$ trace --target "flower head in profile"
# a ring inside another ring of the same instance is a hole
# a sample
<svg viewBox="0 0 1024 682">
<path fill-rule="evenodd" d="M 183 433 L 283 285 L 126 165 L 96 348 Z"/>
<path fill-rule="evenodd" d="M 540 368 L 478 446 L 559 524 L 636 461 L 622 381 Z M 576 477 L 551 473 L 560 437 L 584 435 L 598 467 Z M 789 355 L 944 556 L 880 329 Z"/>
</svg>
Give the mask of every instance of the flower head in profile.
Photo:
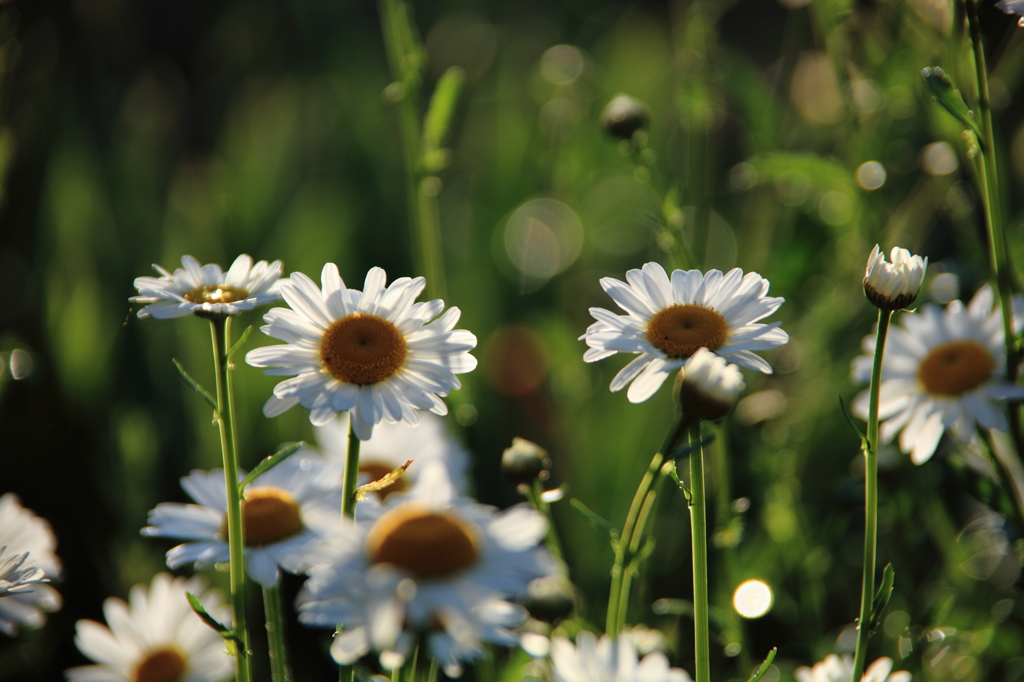
<svg viewBox="0 0 1024 682">
<path fill-rule="evenodd" d="M 621 636 L 614 640 L 604 634 L 599 639 L 589 632 L 583 631 L 578 634 L 575 645 L 565 637 L 554 637 L 551 654 L 553 677 L 556 682 L 691 682 L 691 678 L 684 669 L 670 667 L 666 656 L 659 651 L 653 651 L 638 661 L 636 644 L 631 636 Z"/>
<path fill-rule="evenodd" d="M 715 421 L 725 416 L 731 408 L 738 394 L 745 386 L 740 370 L 705 348 L 701 348 L 688 359 L 682 370 L 683 377 L 680 398 L 685 412 L 707 421 Z"/>
<path fill-rule="evenodd" d="M 401 666 L 424 635 L 430 656 L 437 660 L 450 677 L 461 674 L 462 662 L 486 655 L 482 642 L 516 645 L 518 636 L 510 630 L 526 620 L 526 610 L 504 599 L 523 591 L 532 579 L 553 573 L 557 567 L 546 549 L 539 546 L 547 530 L 543 515 L 523 505 L 501 511 L 457 496 L 440 462 L 432 461 L 420 473 L 427 480 L 412 493 L 389 497 L 372 518 L 350 522 L 324 548 L 322 563 L 309 570 L 309 577 L 297 600 L 300 621 L 309 626 L 344 628 L 334 639 L 330 652 L 337 663 L 349 664 L 372 651 L 379 653 L 382 666 L 392 669 Z"/>
<path fill-rule="evenodd" d="M 444 419 L 428 412 L 420 415 L 418 426 L 413 426 L 402 422 L 390 423 L 385 421 L 374 428 L 372 437 L 361 446 L 359 461 L 359 486 L 378 480 L 410 460 L 415 462 L 394 483 L 376 492 L 375 497 L 383 499 L 393 494 L 406 492 L 417 487 L 421 481 L 420 473 L 429 461 L 440 461 L 458 493 L 465 493 L 469 488 L 469 472 L 470 455 L 447 430 Z M 339 486 L 344 468 L 348 446 L 349 415 L 344 414 L 315 429 L 320 453 Z"/>
<path fill-rule="evenodd" d="M 321 277 L 322 289 L 300 272 L 281 285 L 281 293 L 290 308 L 276 308 L 265 314 L 262 332 L 287 344 L 254 349 L 245 356 L 248 365 L 269 368 L 265 374 L 296 376 L 278 383 L 264 407 L 264 415 L 274 417 L 299 404 L 310 410 L 310 422 L 315 426 L 325 425 L 340 411 L 351 410 L 354 431 L 361 440 L 369 440 L 375 426 L 383 421 L 418 424 L 418 410 L 428 410 L 443 416 L 448 410 L 441 398 L 462 385 L 456 375 L 473 370 L 478 362 L 469 353 L 476 345 L 476 337 L 468 331 L 453 329 L 460 316 L 459 308 L 451 308 L 442 315 L 444 301 L 414 302 L 426 285 L 424 278 L 400 278 L 387 286 L 385 270 L 373 268 L 367 273 L 362 291 L 346 288 L 334 263 L 325 264 Z"/>
<path fill-rule="evenodd" d="M 895 247 L 891 250 L 890 256 L 891 262 L 886 262 L 884 253 L 880 252 L 880 247 L 876 244 L 867 261 L 863 283 L 865 295 L 872 304 L 882 309 L 891 311 L 906 308 L 916 299 L 927 269 L 928 259 L 912 254 L 906 249 Z"/>
<path fill-rule="evenodd" d="M 188 255 L 181 257 L 182 267 L 171 273 L 158 265 L 153 265 L 161 277 L 137 277 L 133 283 L 139 294 L 128 299 L 133 302 L 149 304 L 138 311 L 138 318 L 152 317 L 162 319 L 181 317 L 193 314 L 202 317 L 229 316 L 281 298 L 277 291 L 283 268 L 282 261 L 260 261 L 254 265 L 250 255 L 239 255 L 226 273 L 216 264 L 200 265 L 196 259 Z"/>
<path fill-rule="evenodd" d="M 0 631 L 11 637 L 17 635 L 21 626 L 41 627 L 46 619 L 44 613 L 57 611 L 62 605 L 60 594 L 46 582 L 58 579 L 61 574 L 61 563 L 54 553 L 56 539 L 48 522 L 21 506 L 18 497 L 11 492 L 0 496 Z"/>
<path fill-rule="evenodd" d="M 128 602 L 112 597 L 105 600 L 103 608 L 108 627 L 91 620 L 79 620 L 76 625 L 75 643 L 80 651 L 98 664 L 70 668 L 64 672 L 68 682 L 223 682 L 232 677 L 234 670 L 233 658 L 227 652 L 223 638 L 194 614 L 186 597 L 186 591 L 198 597 L 209 613 L 222 622 L 229 621 L 230 610 L 223 606 L 219 591 L 206 589 L 205 581 L 199 576 L 188 579 L 158 573 L 149 586 L 140 583 L 132 588 Z"/>
<path fill-rule="evenodd" d="M 242 514 L 245 542 L 246 569 L 251 578 L 264 587 L 274 587 L 278 581 L 280 568 L 296 574 L 302 572 L 308 567 L 318 542 L 339 524 L 340 491 L 324 479 L 324 464 L 296 454 L 253 480 L 243 492 Z M 167 551 L 167 565 L 172 569 L 194 562 L 197 569 L 231 559 L 227 539 L 226 494 L 223 469 L 208 471 L 195 470 L 181 480 L 182 487 L 198 504 L 161 503 L 149 513 L 149 526 L 142 529 L 142 535 L 185 539 L 190 541 Z"/>
<path fill-rule="evenodd" d="M 612 381 L 610 389 L 617 392 L 629 384 L 628 397 L 633 404 L 645 401 L 657 391 L 671 372 L 683 366 L 687 359 L 703 347 L 737 365 L 767 373 L 772 373 L 771 365 L 752 352 L 778 347 L 788 342 L 788 335 L 779 328 L 780 323 L 761 324 L 757 322 L 776 311 L 785 299 L 766 296 L 770 283 L 755 272 L 745 274 L 738 267 L 725 274 L 717 270 L 707 272 L 674 270 L 670 278 L 659 264 L 651 262 L 627 272 L 627 282 L 603 277 L 600 285 L 627 314 L 620 315 L 601 308 L 591 308 L 590 313 L 596 320 L 581 338 L 590 347 L 583 357 L 586 362 L 594 362 L 621 352 L 638 355 Z"/>
<path fill-rule="evenodd" d="M 854 662 L 850 655 L 846 655 L 841 658 L 835 654 L 830 654 L 822 661 L 817 663 L 811 668 L 804 666 L 797 668 L 794 672 L 797 682 L 849 682 L 853 674 Z M 891 672 L 893 665 L 893 660 L 887 657 L 881 657 L 869 666 L 862 677 L 862 682 L 911 682 L 912 678 L 911 674 L 906 671 Z"/>
<path fill-rule="evenodd" d="M 1024 388 L 1007 382 L 1004 375 L 1006 359 L 1001 314 L 991 287 L 985 285 L 977 292 L 968 306 L 955 300 L 943 309 L 934 304 L 923 305 L 916 313 L 905 313 L 888 332 L 881 376 L 879 418 L 885 420 L 880 426 L 879 439 L 885 443 L 899 433 L 899 445 L 915 464 L 921 464 L 931 458 L 943 433 L 948 429 L 961 440 L 970 440 L 977 426 L 1003 431 L 1008 429 L 1007 417 L 999 403 L 1004 400 L 1024 398 Z M 853 360 L 853 380 L 867 384 L 870 380 L 875 335 L 864 338 L 862 348 L 868 353 Z M 1024 298 L 1015 295 L 1013 302 L 1013 326 L 1015 333 L 1024 328 Z M 867 417 L 869 397 L 865 390 L 856 399 L 854 409 L 860 416 Z"/>
</svg>

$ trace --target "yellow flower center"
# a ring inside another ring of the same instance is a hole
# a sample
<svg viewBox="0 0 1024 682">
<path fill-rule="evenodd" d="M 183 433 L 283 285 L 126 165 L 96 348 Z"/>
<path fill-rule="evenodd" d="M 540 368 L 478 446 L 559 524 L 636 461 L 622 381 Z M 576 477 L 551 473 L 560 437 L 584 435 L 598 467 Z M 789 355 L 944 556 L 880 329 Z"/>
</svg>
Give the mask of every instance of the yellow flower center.
<svg viewBox="0 0 1024 682">
<path fill-rule="evenodd" d="M 218 303 L 231 303 L 244 300 L 249 297 L 249 292 L 245 289 L 233 287 L 221 284 L 215 284 L 213 285 L 206 285 L 195 288 L 185 293 L 183 297 L 189 302 L 197 304 L 209 303 L 213 304 Z"/>
<path fill-rule="evenodd" d="M 303 522 L 299 505 L 287 491 L 274 487 L 249 488 L 243 497 L 242 517 L 246 547 L 257 547 L 275 543 L 298 534 L 303 530 Z M 227 516 L 221 524 L 221 534 L 227 537 Z"/>
<path fill-rule="evenodd" d="M 183 677 L 187 666 L 186 658 L 177 648 L 167 647 L 148 652 L 135 668 L 131 682 L 176 682 Z"/>
<path fill-rule="evenodd" d="M 724 317 L 716 311 L 703 306 L 692 304 L 676 304 L 661 310 L 652 316 L 647 326 L 646 338 L 650 343 L 670 357 L 679 359 L 691 357 L 701 346 L 714 351 L 725 344 L 728 334 L 728 326 Z"/>
<path fill-rule="evenodd" d="M 326 369 L 339 381 L 361 385 L 374 384 L 387 378 L 400 369 L 408 353 L 405 337 L 393 324 L 378 316 L 358 313 L 337 320 L 324 332 L 320 347 L 321 360 Z"/>
<path fill-rule="evenodd" d="M 473 529 L 454 516 L 441 512 L 432 512 L 416 504 L 404 504 L 388 512 L 379 519 L 368 534 L 365 549 L 372 563 L 377 564 L 387 563 L 398 567 L 419 578 L 430 579 L 449 577 L 472 566 L 478 558 L 478 543 Z"/>
<path fill-rule="evenodd" d="M 359 464 L 359 472 L 367 475 L 369 482 L 376 482 L 392 472 L 395 467 L 392 467 L 380 462 L 361 460 Z M 406 475 L 399 478 L 386 487 L 373 492 L 382 500 L 394 493 L 403 492 L 408 489 L 408 485 L 406 481 Z"/>
<path fill-rule="evenodd" d="M 995 361 L 990 351 L 982 344 L 973 340 L 957 340 L 940 345 L 932 349 L 920 364 L 918 371 L 918 379 L 928 393 L 945 396 L 958 396 L 976 388 L 985 382 L 991 375 L 995 367 Z"/>
</svg>

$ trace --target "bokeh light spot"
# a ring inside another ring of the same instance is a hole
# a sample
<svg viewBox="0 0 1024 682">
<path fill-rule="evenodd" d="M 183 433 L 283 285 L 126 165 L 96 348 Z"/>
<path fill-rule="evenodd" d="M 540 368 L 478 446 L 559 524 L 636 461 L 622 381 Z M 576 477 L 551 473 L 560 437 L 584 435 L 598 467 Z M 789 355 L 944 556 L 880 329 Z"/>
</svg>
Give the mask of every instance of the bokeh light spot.
<svg viewBox="0 0 1024 682">
<path fill-rule="evenodd" d="M 926 173 L 935 176 L 947 175 L 957 170 L 959 165 L 956 153 L 949 143 L 941 141 L 929 144 L 922 149 L 921 162 Z"/>
<path fill-rule="evenodd" d="M 524 274 L 534 278 L 547 279 L 569 267 L 579 255 L 583 239 L 583 230 L 581 222 L 573 210 L 564 204 L 552 199 L 536 199 L 523 204 L 512 214 L 505 228 L 505 244 L 508 255 L 515 267 Z"/>
<path fill-rule="evenodd" d="M 853 213 L 853 207 L 852 202 L 848 196 L 844 193 L 836 191 L 833 191 L 823 194 L 818 203 L 818 211 L 821 218 L 824 222 L 830 225 L 837 226 L 842 225 L 849 221 Z"/>
<path fill-rule="evenodd" d="M 856 172 L 856 177 L 858 185 L 863 189 L 868 190 L 876 190 L 883 186 L 887 177 L 886 171 L 882 164 L 876 161 L 868 161 L 860 165 Z"/>
<path fill-rule="evenodd" d="M 570 45 L 555 45 L 547 50 L 542 56 L 540 62 L 541 75 L 549 82 L 556 85 L 567 85 L 573 82 L 582 74 L 585 63 L 584 57 L 578 48 Z"/>
<path fill-rule="evenodd" d="M 733 607 L 744 618 L 753 619 L 762 617 L 771 609 L 773 602 L 773 594 L 771 588 L 761 580 L 751 579 L 740 584 L 735 591 L 733 597 Z"/>
</svg>

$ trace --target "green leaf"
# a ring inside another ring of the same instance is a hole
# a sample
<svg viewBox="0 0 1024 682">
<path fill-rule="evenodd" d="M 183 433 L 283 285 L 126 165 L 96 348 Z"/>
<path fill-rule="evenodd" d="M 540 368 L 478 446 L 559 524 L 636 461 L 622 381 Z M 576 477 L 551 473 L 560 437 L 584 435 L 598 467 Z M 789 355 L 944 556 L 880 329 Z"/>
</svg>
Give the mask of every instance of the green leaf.
<svg viewBox="0 0 1024 682">
<path fill-rule="evenodd" d="M 459 67 L 453 66 L 444 73 L 439 80 L 430 101 L 424 123 L 423 140 L 423 152 L 424 160 L 433 153 L 440 149 L 449 132 L 452 118 L 465 78 L 465 72 Z M 428 172 L 435 172 L 441 168 L 432 169 L 428 167 Z"/>
<path fill-rule="evenodd" d="M 777 647 L 773 647 L 764 661 L 748 680 L 748 682 L 757 682 L 768 672 L 777 653 Z"/>
<path fill-rule="evenodd" d="M 571 498 L 570 503 L 573 508 L 577 510 L 592 527 L 609 535 L 610 539 L 614 542 L 618 540 L 618 530 L 607 521 L 591 510 L 586 505 L 576 498 Z"/>
<path fill-rule="evenodd" d="M 186 592 L 186 596 L 192 609 L 201 620 L 226 640 L 232 642 L 236 651 L 245 653 L 239 639 L 233 632 L 233 631 L 213 617 L 200 602 L 196 596 L 191 593 Z"/>
<path fill-rule="evenodd" d="M 237 341 L 228 352 L 227 356 L 229 361 L 233 355 L 247 340 L 253 328 L 251 324 L 242 332 Z"/>
<path fill-rule="evenodd" d="M 856 424 L 849 413 L 842 395 L 839 395 L 839 402 L 843 415 L 848 423 L 861 441 L 863 448 L 867 448 L 868 443 L 865 435 Z"/>
<path fill-rule="evenodd" d="M 673 467 L 669 474 L 672 479 L 682 491 L 687 502 L 691 502 L 692 495 L 689 489 L 683 481 L 679 477 L 677 469 L 673 466 Z"/>
<path fill-rule="evenodd" d="M 183 380 L 194 390 L 209 403 L 214 410 L 218 408 L 216 400 L 186 371 L 181 363 L 176 359 L 172 357 L 172 362 Z"/>
<path fill-rule="evenodd" d="M 874 598 L 869 628 L 869 632 L 873 632 L 877 628 L 881 621 L 885 609 L 889 601 L 894 588 L 895 573 L 890 562 L 884 569 L 882 579 Z"/>
<path fill-rule="evenodd" d="M 974 112 L 968 107 L 959 90 L 954 87 L 951 80 L 942 68 L 937 67 L 927 67 L 922 70 L 922 77 L 933 93 L 934 99 L 959 121 L 974 133 L 979 139 L 979 146 L 981 134 Z"/>
<path fill-rule="evenodd" d="M 272 469 L 306 445 L 304 441 L 300 441 L 287 445 L 274 454 L 269 456 L 264 459 L 239 483 L 238 487 L 240 492 L 248 485 L 259 476 Z"/>
<path fill-rule="evenodd" d="M 709 435 L 697 443 L 692 443 L 681 446 L 672 452 L 669 459 L 676 459 L 687 456 L 691 453 L 709 445 L 714 441 L 715 437 L 714 435 Z"/>
</svg>

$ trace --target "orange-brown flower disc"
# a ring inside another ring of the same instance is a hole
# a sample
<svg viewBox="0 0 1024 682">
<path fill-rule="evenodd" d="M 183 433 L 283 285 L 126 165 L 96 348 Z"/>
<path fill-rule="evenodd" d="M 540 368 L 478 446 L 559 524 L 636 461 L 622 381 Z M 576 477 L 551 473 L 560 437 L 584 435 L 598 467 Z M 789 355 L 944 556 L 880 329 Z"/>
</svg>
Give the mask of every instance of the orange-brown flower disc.
<svg viewBox="0 0 1024 682">
<path fill-rule="evenodd" d="M 187 667 L 186 660 L 182 653 L 175 648 L 162 648 L 151 651 L 139 662 L 134 671 L 132 682 L 177 682 L 183 678 Z"/>
<path fill-rule="evenodd" d="M 648 321 L 646 337 L 649 342 L 672 358 L 688 358 L 703 346 L 713 352 L 726 343 L 728 332 L 728 326 L 724 317 L 717 311 L 696 304 L 677 304 L 660 310 Z"/>
<path fill-rule="evenodd" d="M 394 467 L 390 467 L 380 462 L 361 460 L 359 464 L 359 472 L 367 475 L 369 482 L 374 482 L 379 480 L 391 473 Z M 388 486 L 373 492 L 382 500 L 394 493 L 403 492 L 408 489 L 408 485 L 404 476 L 398 478 Z"/>
<path fill-rule="evenodd" d="M 302 531 L 303 525 L 300 506 L 287 491 L 273 487 L 248 488 L 243 499 L 242 516 L 245 543 L 246 547 L 258 547 L 274 543 L 296 535 Z M 221 534 L 227 537 L 227 517 L 225 516 L 221 528 Z"/>
<path fill-rule="evenodd" d="M 918 371 L 918 379 L 928 393 L 943 396 L 959 396 L 980 386 L 990 377 L 995 367 L 995 361 L 990 351 L 982 344 L 973 340 L 958 340 L 942 344 L 932 349 L 920 364 Z"/>
<path fill-rule="evenodd" d="M 337 320 L 324 332 L 320 347 L 320 357 L 325 368 L 339 381 L 361 385 L 373 384 L 388 378 L 402 366 L 408 352 L 404 336 L 393 324 L 378 316 L 358 313 Z"/>
<path fill-rule="evenodd" d="M 373 564 L 388 563 L 400 568 L 419 578 L 430 579 L 451 576 L 472 566 L 478 557 L 477 541 L 472 530 L 457 518 L 444 513 L 429 511 L 418 505 L 412 504 L 400 506 L 381 517 L 371 530 L 366 541 L 366 552 Z"/>
<path fill-rule="evenodd" d="M 249 292 L 245 289 L 233 287 L 221 284 L 206 285 L 195 288 L 185 293 L 183 297 L 189 302 L 197 304 L 209 303 L 213 304 L 220 303 L 232 303 L 244 300 L 249 297 Z"/>
</svg>

